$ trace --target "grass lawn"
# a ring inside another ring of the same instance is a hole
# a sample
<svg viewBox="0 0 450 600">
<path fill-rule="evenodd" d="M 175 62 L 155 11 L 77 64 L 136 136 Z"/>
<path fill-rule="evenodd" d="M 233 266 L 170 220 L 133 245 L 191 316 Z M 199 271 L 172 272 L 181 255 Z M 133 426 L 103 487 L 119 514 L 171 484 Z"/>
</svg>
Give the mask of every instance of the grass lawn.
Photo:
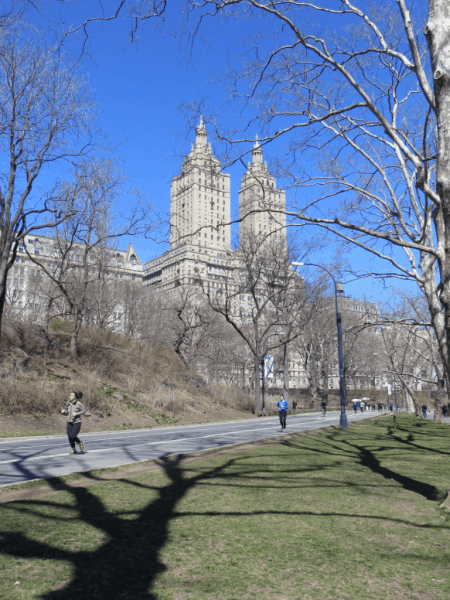
<svg viewBox="0 0 450 600">
<path fill-rule="evenodd" d="M 295 435 L 253 450 L 207 459 L 184 465 L 174 457 L 162 460 L 165 470 L 82 487 L 67 487 L 55 494 L 0 505 L 0 598 L 4 599 L 89 600 L 106 599 L 161 600 L 210 599 L 237 600 L 249 599 L 268 600 L 363 600 L 450 599 L 450 513 L 438 507 L 450 485 L 450 427 L 404 415 L 381 418 L 343 430 L 335 429 L 310 435 Z"/>
</svg>

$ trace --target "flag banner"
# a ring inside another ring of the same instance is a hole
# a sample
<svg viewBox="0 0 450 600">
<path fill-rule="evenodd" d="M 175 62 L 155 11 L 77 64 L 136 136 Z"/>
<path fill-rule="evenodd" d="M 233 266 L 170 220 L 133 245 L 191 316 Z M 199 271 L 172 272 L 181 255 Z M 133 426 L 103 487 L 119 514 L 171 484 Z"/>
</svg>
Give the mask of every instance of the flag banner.
<svg viewBox="0 0 450 600">
<path fill-rule="evenodd" d="M 273 370 L 274 366 L 274 360 L 273 356 L 269 355 L 267 355 L 266 354 L 264 363 L 265 377 L 268 378 L 273 378 L 274 376 Z"/>
</svg>

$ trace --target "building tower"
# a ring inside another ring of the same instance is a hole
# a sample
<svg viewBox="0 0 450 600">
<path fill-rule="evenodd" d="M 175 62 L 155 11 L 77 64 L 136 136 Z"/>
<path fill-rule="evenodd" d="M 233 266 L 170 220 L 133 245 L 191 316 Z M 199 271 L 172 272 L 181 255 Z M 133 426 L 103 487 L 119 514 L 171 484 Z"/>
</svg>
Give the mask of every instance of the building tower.
<svg viewBox="0 0 450 600">
<path fill-rule="evenodd" d="M 286 243 L 286 216 L 284 212 L 275 212 L 286 210 L 285 191 L 277 189 L 275 178 L 271 175 L 267 168 L 267 164 L 263 160 L 263 152 L 257 138 L 252 153 L 252 160 L 242 178 L 239 193 L 239 217 L 240 221 L 239 232 L 241 241 L 248 234 L 258 236 L 263 240 L 282 242 Z"/>
<path fill-rule="evenodd" d="M 171 185 L 170 226 L 170 248 L 173 249 L 185 244 L 226 251 L 230 249 L 231 237 L 230 225 L 223 225 L 230 222 L 230 176 L 221 171 L 220 163 L 212 153 L 211 146 L 207 139 L 207 131 L 202 118 L 196 130 L 196 145 L 192 144 L 190 154 L 186 156 L 183 162 L 181 174 L 173 178 Z"/>
</svg>

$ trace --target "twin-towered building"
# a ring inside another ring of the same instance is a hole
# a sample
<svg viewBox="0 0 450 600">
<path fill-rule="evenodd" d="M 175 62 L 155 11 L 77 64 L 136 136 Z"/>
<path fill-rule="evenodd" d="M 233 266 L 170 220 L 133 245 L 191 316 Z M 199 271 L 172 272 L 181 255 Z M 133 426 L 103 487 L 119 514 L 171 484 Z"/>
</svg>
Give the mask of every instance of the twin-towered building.
<svg viewBox="0 0 450 600">
<path fill-rule="evenodd" d="M 219 160 L 215 158 L 207 139 L 207 131 L 202 119 L 196 130 L 196 139 L 182 165 L 181 173 L 172 179 L 170 205 L 170 249 L 161 256 L 145 263 L 143 276 L 144 284 L 166 290 L 183 285 L 190 285 L 201 279 L 207 279 L 211 282 L 225 280 L 233 269 L 238 268 L 239 255 L 231 250 L 231 226 L 239 220 L 239 238 L 248 235 L 258 236 L 262 243 L 276 242 L 286 244 L 285 191 L 277 189 L 276 180 L 270 173 L 264 160 L 262 149 L 257 140 L 252 151 L 252 159 L 241 181 L 238 215 L 231 215 L 230 175 L 222 171 Z"/>
<path fill-rule="evenodd" d="M 108 281 L 144 283 L 148 290 L 166 291 L 181 286 L 187 286 L 207 280 L 209 287 L 220 287 L 240 266 L 239 252 L 231 250 L 231 224 L 239 222 L 240 239 L 247 235 L 258 236 L 262 243 L 286 241 L 285 193 L 277 188 L 276 181 L 267 168 L 260 145 L 256 142 L 252 151 L 252 159 L 241 180 L 238 214 L 231 214 L 230 175 L 223 172 L 219 161 L 213 154 L 207 139 L 207 131 L 202 119 L 196 130 L 195 143 L 181 165 L 181 173 L 172 179 L 170 194 L 170 248 L 165 253 L 143 265 L 131 243 L 125 251 L 110 249 L 105 267 Z M 46 286 L 42 285 L 44 274 L 37 263 L 41 263 L 46 268 L 59 269 L 60 250 L 57 238 L 31 234 L 19 246 L 16 260 L 8 279 L 7 304 L 15 317 L 40 321 Z M 81 267 L 85 250 L 81 243 L 75 243 L 70 253 L 70 259 L 74 273 Z M 90 254 L 89 261 L 96 264 L 95 252 Z"/>
</svg>

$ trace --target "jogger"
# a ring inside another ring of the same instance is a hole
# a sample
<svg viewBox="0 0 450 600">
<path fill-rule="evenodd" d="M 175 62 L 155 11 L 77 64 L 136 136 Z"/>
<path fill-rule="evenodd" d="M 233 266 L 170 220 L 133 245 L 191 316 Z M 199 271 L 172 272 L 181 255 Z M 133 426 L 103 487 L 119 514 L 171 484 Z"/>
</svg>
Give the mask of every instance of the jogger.
<svg viewBox="0 0 450 600">
<path fill-rule="evenodd" d="M 279 416 L 281 427 L 281 431 L 285 431 L 286 427 L 286 419 L 287 411 L 289 407 L 288 402 L 283 398 L 285 397 L 281 396 L 280 399 L 277 404 L 277 407 L 279 411 Z"/>
<path fill-rule="evenodd" d="M 84 453 L 85 449 L 84 443 L 80 440 L 78 436 L 81 426 L 81 415 L 85 413 L 85 409 L 80 400 L 81 400 L 83 394 L 80 392 L 71 392 L 66 408 L 61 411 L 61 414 L 67 415 L 67 432 L 69 443 L 72 449 L 71 455 L 73 454 L 77 454 L 75 443 L 79 444 L 80 452 Z"/>
</svg>

